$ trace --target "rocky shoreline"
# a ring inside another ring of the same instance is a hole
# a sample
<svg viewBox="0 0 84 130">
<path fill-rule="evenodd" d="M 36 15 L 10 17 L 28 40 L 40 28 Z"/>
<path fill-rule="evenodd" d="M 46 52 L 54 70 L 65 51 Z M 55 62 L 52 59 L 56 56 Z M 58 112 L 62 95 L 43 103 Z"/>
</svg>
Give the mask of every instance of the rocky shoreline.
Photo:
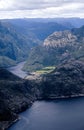
<svg viewBox="0 0 84 130">
<path fill-rule="evenodd" d="M 18 118 L 12 121 L 4 121 L 0 122 L 0 130 L 4 130 L 8 129 L 8 128 L 19 120 Z"/>
<path fill-rule="evenodd" d="M 19 119 L 18 114 L 27 109 L 32 105 L 34 101 L 39 100 L 53 100 L 58 99 L 71 98 L 80 97 L 84 96 L 84 63 L 80 61 L 72 61 L 74 62 L 69 62 L 65 64 L 65 63 L 61 65 L 54 70 L 50 73 L 43 76 L 43 77 L 32 80 L 23 79 L 19 78 L 6 70 L 2 69 L 0 69 L 0 119 L 0 130 L 5 130 L 13 124 Z"/>
<path fill-rule="evenodd" d="M 4 121 L 0 122 L 0 130 L 5 130 L 12 126 L 13 124 L 20 120 L 20 117 L 16 118 L 15 120 L 11 121 Z M 80 97 L 84 97 L 84 94 L 81 94 L 77 95 L 67 96 L 55 97 L 51 97 L 47 99 L 43 99 L 41 98 L 38 100 L 52 100 L 63 99 L 76 98 Z M 27 107 L 26 109 L 28 109 Z"/>
<path fill-rule="evenodd" d="M 11 121 L 0 121 L 0 130 L 6 130 L 10 127 L 15 123 L 20 120 L 20 119 L 19 115 L 15 120 Z M 63 99 L 76 98 L 80 97 L 84 97 L 84 94 L 81 94 L 77 95 L 67 96 L 55 97 L 51 97 L 47 99 L 43 99 L 41 98 L 38 100 L 52 100 Z M 29 108 L 27 106 L 27 108 L 25 110 Z M 22 112 L 23 112 L 23 111 L 22 110 Z"/>
</svg>

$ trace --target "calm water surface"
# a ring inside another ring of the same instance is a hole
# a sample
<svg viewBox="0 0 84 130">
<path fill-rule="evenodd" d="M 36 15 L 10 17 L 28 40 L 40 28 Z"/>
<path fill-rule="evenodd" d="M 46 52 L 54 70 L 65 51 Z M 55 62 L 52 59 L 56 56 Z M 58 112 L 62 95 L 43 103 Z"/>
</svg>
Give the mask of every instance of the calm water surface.
<svg viewBox="0 0 84 130">
<path fill-rule="evenodd" d="M 49 101 L 36 101 L 29 109 L 24 112 L 20 114 L 21 120 L 19 121 L 10 128 L 7 130 L 84 130 L 84 97 L 80 97 L 82 98 L 65 99 L 61 100 Z"/>
<path fill-rule="evenodd" d="M 22 78 L 23 78 L 28 75 L 27 74 L 27 73 L 23 71 L 22 72 L 23 65 L 24 67 L 25 62 L 21 62 L 15 66 L 11 67 L 8 68 L 9 71 L 18 76 Z"/>
</svg>

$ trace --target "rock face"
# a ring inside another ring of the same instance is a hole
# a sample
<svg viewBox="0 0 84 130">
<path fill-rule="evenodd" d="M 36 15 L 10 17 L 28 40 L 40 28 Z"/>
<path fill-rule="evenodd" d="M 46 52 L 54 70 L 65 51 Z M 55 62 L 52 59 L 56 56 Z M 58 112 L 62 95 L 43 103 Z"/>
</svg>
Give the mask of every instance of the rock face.
<svg viewBox="0 0 84 130">
<path fill-rule="evenodd" d="M 32 39 L 33 36 L 31 36 L 31 37 L 27 35 L 26 37 L 24 34 L 25 33 L 19 33 L 23 30 L 20 30 L 20 32 L 17 31 L 17 27 L 13 26 L 12 24 L 8 23 L 4 20 L 2 21 L 0 21 L 0 67 L 6 67 L 14 65 L 18 62 L 20 62 L 24 60 L 28 57 L 28 54 L 30 50 L 33 46 L 35 46 L 39 44 L 39 40 L 38 40 L 35 38 Z"/>
<path fill-rule="evenodd" d="M 75 61 L 71 62 L 71 61 L 66 64 L 63 64 L 58 67 L 51 73 L 45 76 L 44 75 L 43 82 L 43 93 L 44 99 L 46 98 L 53 99 L 59 97 L 57 98 L 63 97 L 67 97 L 80 96 L 84 96 L 84 77 L 83 79 L 84 75 L 84 63 L 80 61 Z"/>
<path fill-rule="evenodd" d="M 64 31 L 56 32 L 50 35 L 44 42 L 44 46 L 47 47 L 63 47 L 67 45 L 71 46 L 71 45 L 75 44 L 76 40 L 77 42 L 77 37 L 71 33 L 71 32 L 67 30 L 68 31 Z"/>
<path fill-rule="evenodd" d="M 52 66 L 56 66 L 62 63 L 66 62 L 70 59 L 78 60 L 77 59 L 84 61 L 84 26 L 78 29 L 73 29 L 70 31 L 65 30 L 67 31 L 65 31 L 55 32 L 49 36 L 45 39 L 44 44 L 43 46 L 39 46 L 33 49 L 32 50 L 26 63 L 24 67 L 24 70 L 27 71 L 34 71 L 40 69 L 44 68 L 42 67 Z"/>
<path fill-rule="evenodd" d="M 0 21 L 0 67 L 7 67 L 12 65 L 16 65 L 14 64 L 18 61 L 21 61 L 25 59 L 28 55 L 28 53 L 29 48 L 28 43 L 27 43 L 23 36 L 16 32 L 15 28 L 10 24 L 6 23 Z M 25 53 L 24 55 L 24 51 L 25 49 Z M 27 47 L 28 49 L 26 49 Z"/>
<path fill-rule="evenodd" d="M 6 70 L 1 68 L 0 71 L 0 130 L 3 130 L 9 126 L 18 119 L 18 118 L 17 114 L 22 111 L 23 111 L 30 106 L 35 99 L 36 99 L 35 92 L 37 91 L 37 87 L 35 87 L 35 83 L 34 83 L 31 81 L 27 81 L 19 78 Z"/>
<path fill-rule="evenodd" d="M 68 29 L 70 29 L 68 25 L 64 26 L 60 24 L 49 22 L 51 23 L 37 22 L 32 21 L 28 22 L 27 20 L 23 19 L 24 20 L 18 19 L 14 20 L 14 19 L 12 20 L 1 20 L 0 23 L 0 67 L 6 67 L 14 65 L 18 62 L 20 62 L 24 60 L 28 57 L 29 51 L 30 53 L 31 48 L 39 45 L 43 43 L 44 39 L 49 35 L 53 33 L 53 32 L 57 30 L 58 31 Z"/>
</svg>

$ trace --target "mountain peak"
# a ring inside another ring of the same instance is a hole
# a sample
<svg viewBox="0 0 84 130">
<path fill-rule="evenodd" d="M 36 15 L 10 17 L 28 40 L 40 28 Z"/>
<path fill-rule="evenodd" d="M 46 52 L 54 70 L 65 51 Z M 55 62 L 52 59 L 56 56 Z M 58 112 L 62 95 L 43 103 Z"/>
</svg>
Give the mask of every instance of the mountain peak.
<svg viewBox="0 0 84 130">
<path fill-rule="evenodd" d="M 77 37 L 76 36 L 72 34 L 69 30 L 67 30 L 63 31 L 55 32 L 46 38 L 44 42 L 44 46 L 55 47 L 62 47 L 68 44 L 70 44 L 70 45 L 74 43 L 75 41 L 76 43 Z"/>
</svg>

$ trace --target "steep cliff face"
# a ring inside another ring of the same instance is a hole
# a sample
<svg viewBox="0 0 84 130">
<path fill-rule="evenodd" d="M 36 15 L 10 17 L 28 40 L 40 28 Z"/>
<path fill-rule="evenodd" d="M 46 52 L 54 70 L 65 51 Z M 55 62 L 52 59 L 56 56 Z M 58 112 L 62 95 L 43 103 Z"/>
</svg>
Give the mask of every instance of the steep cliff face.
<svg viewBox="0 0 84 130">
<path fill-rule="evenodd" d="M 31 38 L 33 37 L 32 33 L 30 37 L 30 35 L 25 36 L 23 33 L 18 32 L 16 27 L 11 24 L 4 21 L 5 22 L 0 21 L 0 67 L 6 67 L 14 65 L 18 62 L 20 62 L 24 60 L 28 57 L 28 54 L 30 50 L 33 46 L 35 46 L 39 44 L 39 40 L 35 38 Z"/>
<path fill-rule="evenodd" d="M 69 46 L 73 46 L 77 41 L 77 37 L 74 35 L 69 31 L 59 31 L 61 32 L 56 32 L 52 34 L 48 37 L 47 38 L 44 42 L 44 46 L 47 47 L 55 47 L 53 48 L 58 47 L 63 47 L 69 45 Z"/>
<path fill-rule="evenodd" d="M 78 59 L 84 61 L 84 36 L 83 31 L 84 33 L 84 27 L 82 27 L 78 29 L 73 29 L 70 31 L 66 30 L 66 31 L 55 32 L 49 36 L 44 40 L 44 42 L 43 46 L 39 46 L 33 49 L 32 50 L 27 61 L 27 62 L 24 67 L 24 70 L 29 71 L 34 71 L 40 69 L 44 68 L 42 67 L 51 66 L 56 66 L 62 63 L 66 62 L 70 59 Z"/>
<path fill-rule="evenodd" d="M 71 61 L 65 64 L 63 64 L 58 67 L 52 72 L 49 74 L 44 76 L 43 81 L 43 96 L 45 100 L 45 98 L 48 99 L 60 98 L 67 97 L 82 96 L 84 96 L 84 77 L 83 79 L 84 75 L 84 63 L 80 61 L 75 61 L 71 62 Z"/>
<path fill-rule="evenodd" d="M 42 68 L 48 66 L 56 66 L 61 63 L 69 59 L 74 57 L 75 54 L 72 53 L 76 53 L 74 52 L 78 51 L 78 49 L 80 45 L 78 44 L 77 37 L 74 35 L 69 31 L 61 31 L 59 32 L 55 32 L 46 39 L 45 40 L 43 46 L 39 46 L 31 50 L 30 54 L 26 63 L 24 67 L 24 70 L 29 71 L 34 71 Z"/>
<path fill-rule="evenodd" d="M 29 107 L 33 102 L 36 98 L 35 93 L 37 91 L 37 87 L 35 87 L 35 83 L 31 82 L 33 81 L 28 81 L 21 79 L 20 78 L 16 76 L 4 69 L 0 69 L 0 130 L 3 130 L 9 126 L 18 119 L 18 115 L 17 115 L 19 112 L 23 111 Z"/>
<path fill-rule="evenodd" d="M 29 47 L 27 42 L 23 36 L 16 32 L 15 28 L 10 24 L 2 22 L 0 22 L 0 67 L 7 67 L 13 65 L 15 65 L 16 62 L 24 60 L 28 55 Z M 25 54 L 24 52 L 25 49 Z"/>
<path fill-rule="evenodd" d="M 69 29 L 68 26 L 63 26 L 63 25 L 51 22 L 47 23 L 41 22 L 34 22 L 32 21 L 28 22 L 27 20 L 23 19 L 24 20 L 18 19 L 14 20 L 14 19 L 12 20 L 1 20 L 0 23 L 0 67 L 8 67 L 14 65 L 18 62 L 25 60 L 30 52 L 31 48 L 39 45 L 42 44 L 45 38 L 52 33 L 57 30 L 58 31 L 62 30 Z"/>
</svg>

